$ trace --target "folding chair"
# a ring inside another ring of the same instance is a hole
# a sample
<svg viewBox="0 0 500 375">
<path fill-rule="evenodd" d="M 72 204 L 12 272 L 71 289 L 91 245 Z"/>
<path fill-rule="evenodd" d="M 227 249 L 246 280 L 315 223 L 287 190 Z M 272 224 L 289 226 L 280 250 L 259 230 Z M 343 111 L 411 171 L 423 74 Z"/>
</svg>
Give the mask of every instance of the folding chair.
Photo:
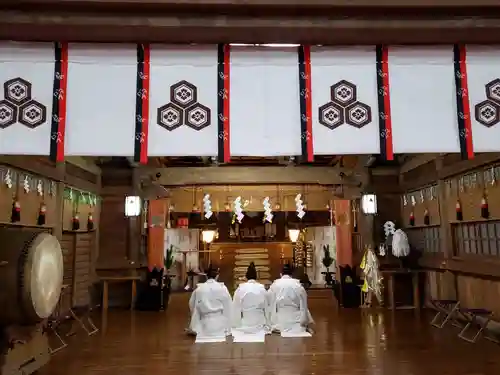
<svg viewBox="0 0 500 375">
<path fill-rule="evenodd" d="M 50 333 L 52 333 L 55 339 L 55 345 L 51 345 L 50 340 L 49 341 L 49 346 L 50 354 L 54 354 L 68 346 L 66 342 L 58 332 L 59 325 L 67 318 L 66 313 L 67 312 L 65 302 L 70 296 L 67 292 L 69 290 L 67 285 L 63 285 L 60 296 L 59 301 L 54 312 L 48 320 L 47 324 L 47 328 Z"/>
<path fill-rule="evenodd" d="M 90 301 L 86 304 L 72 307 L 69 311 L 70 315 L 87 334 L 89 336 L 93 335 L 99 331 L 99 330 L 95 325 L 90 316 L 91 310 L 92 310 Z M 90 298 L 93 294 L 93 286 L 89 286 L 89 300 L 92 298 Z M 74 330 L 70 330 L 72 331 L 66 335 L 71 336 L 77 332 Z"/>
<path fill-rule="evenodd" d="M 478 338 L 484 330 L 485 330 L 493 315 L 491 311 L 484 309 L 459 309 L 459 314 L 468 322 L 463 328 L 458 335 L 458 337 L 466 341 L 471 343 L 475 343 Z M 477 330 L 476 334 L 471 337 L 465 334 L 472 329 L 476 328 Z M 481 321 L 477 318 L 482 318 Z"/>
<path fill-rule="evenodd" d="M 456 300 L 431 300 L 430 302 L 433 308 L 434 308 L 438 311 L 431 322 L 431 325 L 437 328 L 441 329 L 448 323 L 451 319 L 454 326 L 460 326 L 456 321 L 456 316 L 460 306 L 460 302 Z"/>
</svg>

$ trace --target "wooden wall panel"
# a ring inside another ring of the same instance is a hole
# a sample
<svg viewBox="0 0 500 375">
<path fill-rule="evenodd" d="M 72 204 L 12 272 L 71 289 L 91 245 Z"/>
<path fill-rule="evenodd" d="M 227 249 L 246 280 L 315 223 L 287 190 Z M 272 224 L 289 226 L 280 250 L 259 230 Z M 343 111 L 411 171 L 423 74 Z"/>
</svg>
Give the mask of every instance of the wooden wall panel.
<svg viewBox="0 0 500 375">
<path fill-rule="evenodd" d="M 98 261 L 100 267 L 104 268 L 109 267 L 114 268 L 118 268 L 127 264 L 127 220 L 124 213 L 124 197 L 118 196 L 108 196 L 104 195 L 101 205 L 100 234 L 99 238 L 100 244 L 100 251 Z"/>
<path fill-rule="evenodd" d="M 427 300 L 431 299 L 438 300 L 448 300 L 456 298 L 455 284 L 453 280 L 455 276 L 451 272 L 447 272 L 427 271 L 426 276 L 425 294 Z"/>
<path fill-rule="evenodd" d="M 93 231 L 88 233 L 78 233 L 72 234 L 75 236 L 74 265 L 74 291 L 73 302 L 75 306 L 84 306 L 89 304 L 90 302 L 89 288 L 91 283 L 91 270 L 92 266 L 91 261 L 91 255 L 95 240 Z"/>
<path fill-rule="evenodd" d="M 404 200 L 401 196 L 402 205 L 401 203 L 402 213 L 402 227 L 407 228 L 411 226 L 409 221 L 410 215 L 413 212 L 415 219 L 415 227 L 425 226 L 424 219 L 426 208 L 429 214 L 430 225 L 439 225 L 441 221 L 439 213 L 439 199 L 437 195 L 437 185 L 430 185 L 418 190 L 411 191 L 404 194 L 406 198 L 406 204 L 404 204 Z M 412 196 L 415 200 L 415 205 L 412 204 Z M 424 200 L 422 203 L 421 192 L 424 196 Z"/>
<path fill-rule="evenodd" d="M 30 182 L 30 190 L 27 194 L 23 188 L 23 181 L 25 174 L 23 171 L 8 167 L 0 166 L 2 179 L 4 174 L 6 170 L 10 170 L 13 177 L 13 186 L 9 189 L 3 180 L 0 183 L 0 222 L 7 223 L 11 222 L 11 214 L 14 197 L 16 197 L 21 205 L 21 221 L 17 224 L 31 226 L 37 225 L 37 221 L 42 202 L 46 207 L 46 222 L 45 226 L 50 227 L 54 226 L 58 218 L 56 211 L 56 204 L 55 200 L 56 196 L 49 193 L 50 187 L 49 188 L 50 181 L 40 176 L 29 174 Z M 39 195 L 36 189 L 38 180 L 42 180 L 43 191 L 43 195 Z"/>
<path fill-rule="evenodd" d="M 472 308 L 484 308 L 493 311 L 496 316 L 498 317 L 500 313 L 500 280 L 491 280 L 465 275 L 459 275 L 457 278 L 458 294 L 459 298 L 463 305 Z"/>
</svg>

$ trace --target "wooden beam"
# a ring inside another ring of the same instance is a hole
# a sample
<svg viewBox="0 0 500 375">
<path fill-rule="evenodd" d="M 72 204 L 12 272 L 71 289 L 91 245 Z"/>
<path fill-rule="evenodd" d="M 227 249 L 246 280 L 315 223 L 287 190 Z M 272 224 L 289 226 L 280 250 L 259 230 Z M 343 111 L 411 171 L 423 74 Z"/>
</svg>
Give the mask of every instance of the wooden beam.
<svg viewBox="0 0 500 375">
<path fill-rule="evenodd" d="M 479 168 L 492 163 L 500 162 L 500 153 L 485 153 L 477 155 L 471 160 L 463 160 L 448 166 L 445 166 L 438 172 L 439 178 L 444 179 L 460 174 L 465 173 L 473 169 Z"/>
<path fill-rule="evenodd" d="M 90 162 L 82 157 L 70 156 L 71 157 L 66 157 L 65 160 L 67 163 L 72 164 L 81 168 L 93 174 L 100 176 L 101 174 L 101 168 L 99 167 L 94 163 Z"/>
<path fill-rule="evenodd" d="M 288 167 L 251 167 L 221 166 L 217 167 L 160 168 L 152 170 L 151 176 L 158 176 L 158 182 L 165 186 L 198 185 L 211 185 L 218 184 L 222 185 L 237 184 L 299 184 L 342 185 L 356 186 L 363 181 L 363 177 L 362 173 L 345 168 L 319 167 L 292 166 Z"/>
<path fill-rule="evenodd" d="M 426 255 L 419 259 L 419 263 L 422 267 L 439 271 L 448 271 L 459 274 L 467 274 L 479 276 L 490 279 L 493 278 L 500 278 L 500 268 L 498 262 L 491 262 L 482 260 L 460 259 L 461 258 L 446 259 L 441 256 Z"/>
<path fill-rule="evenodd" d="M 435 159 L 440 155 L 438 154 L 421 154 L 412 157 L 407 161 L 400 167 L 400 173 L 405 173 L 410 171 Z"/>
<path fill-rule="evenodd" d="M 46 177 L 55 181 L 64 181 L 65 169 L 56 168 L 55 164 L 51 163 L 46 159 L 47 162 L 43 162 L 42 158 L 35 157 L 31 156 L 0 156 L 0 164 L 6 165 L 32 173 L 38 175 Z"/>
</svg>

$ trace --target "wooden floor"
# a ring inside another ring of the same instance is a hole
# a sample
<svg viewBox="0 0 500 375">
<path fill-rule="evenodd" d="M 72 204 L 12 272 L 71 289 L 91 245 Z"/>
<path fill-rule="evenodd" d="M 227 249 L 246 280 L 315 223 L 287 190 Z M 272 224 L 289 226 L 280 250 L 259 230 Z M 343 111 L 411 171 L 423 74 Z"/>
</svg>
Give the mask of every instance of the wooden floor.
<svg viewBox="0 0 500 375">
<path fill-rule="evenodd" d="M 310 301 L 310 309 L 317 324 L 315 337 L 307 339 L 283 339 L 277 336 L 268 337 L 265 344 L 193 344 L 193 339 L 184 335 L 184 329 L 187 323 L 187 294 L 172 296 L 168 311 L 164 313 L 155 313 L 120 311 L 110 311 L 106 325 L 98 335 L 88 338 L 81 334 L 73 339 L 69 347 L 56 354 L 49 365 L 40 371 L 38 375 L 164 375 L 168 374 L 183 375 L 331 375 L 335 374 L 348 375 L 435 375 L 479 375 L 500 374 L 500 347 L 484 339 L 475 344 L 469 344 L 456 337 L 454 328 L 439 330 L 429 326 L 429 316 L 423 314 L 419 317 L 410 311 L 399 311 L 393 315 L 389 312 L 353 310 L 337 310 L 330 295 L 315 292 Z"/>
</svg>

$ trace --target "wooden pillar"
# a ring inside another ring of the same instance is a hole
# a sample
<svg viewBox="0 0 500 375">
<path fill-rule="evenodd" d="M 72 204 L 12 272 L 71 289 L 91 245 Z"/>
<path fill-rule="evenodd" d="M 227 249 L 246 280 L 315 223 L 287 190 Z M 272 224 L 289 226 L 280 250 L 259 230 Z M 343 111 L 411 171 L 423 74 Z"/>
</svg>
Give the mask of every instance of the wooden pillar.
<svg viewBox="0 0 500 375">
<path fill-rule="evenodd" d="M 442 179 L 438 179 L 437 183 L 440 223 L 440 245 L 443 250 L 444 258 L 450 258 L 453 256 L 452 245 L 452 240 L 451 227 L 448 220 L 446 206 L 445 207 L 446 199 L 446 190 L 445 181 Z M 441 156 L 435 159 L 436 168 L 438 172 L 443 168 L 443 157 Z"/>
<path fill-rule="evenodd" d="M 148 265 L 151 267 L 163 267 L 164 249 L 165 213 L 166 213 L 167 199 L 158 199 L 156 200 L 150 200 L 149 203 L 148 221 L 149 225 L 148 232 Z"/>
<path fill-rule="evenodd" d="M 453 251 L 451 227 L 448 217 L 446 207 L 446 185 L 444 180 L 440 178 L 437 182 L 440 225 L 440 246 L 443 251 L 443 255 L 445 259 L 449 259 L 453 257 Z M 453 273 L 448 271 L 441 274 L 440 281 L 444 284 L 441 289 L 444 294 L 441 298 L 446 299 L 458 299 L 457 276 Z M 443 157 L 441 155 L 435 159 L 436 168 L 439 176 L 439 172 L 443 167 Z"/>
<path fill-rule="evenodd" d="M 136 217 L 129 217 L 128 222 L 127 235 L 128 233 L 127 242 L 127 258 L 132 262 L 137 262 L 140 260 L 141 232 L 142 215 Z M 132 172 L 132 184 L 130 194 L 134 196 L 141 196 L 140 167 L 133 167 Z"/>
<path fill-rule="evenodd" d="M 53 234 L 60 241 L 62 240 L 63 226 L 64 195 L 65 183 L 64 184 L 66 170 L 66 166 L 65 162 L 61 162 L 56 164 L 56 172 L 58 177 L 58 181 L 56 183 L 56 195 L 55 210 L 57 217 L 54 225 Z"/>
<path fill-rule="evenodd" d="M 350 221 L 351 213 L 351 205 L 350 200 L 344 200 L 336 200 L 334 201 L 336 229 L 337 262 L 338 265 L 352 265 L 352 226 Z"/>
</svg>

